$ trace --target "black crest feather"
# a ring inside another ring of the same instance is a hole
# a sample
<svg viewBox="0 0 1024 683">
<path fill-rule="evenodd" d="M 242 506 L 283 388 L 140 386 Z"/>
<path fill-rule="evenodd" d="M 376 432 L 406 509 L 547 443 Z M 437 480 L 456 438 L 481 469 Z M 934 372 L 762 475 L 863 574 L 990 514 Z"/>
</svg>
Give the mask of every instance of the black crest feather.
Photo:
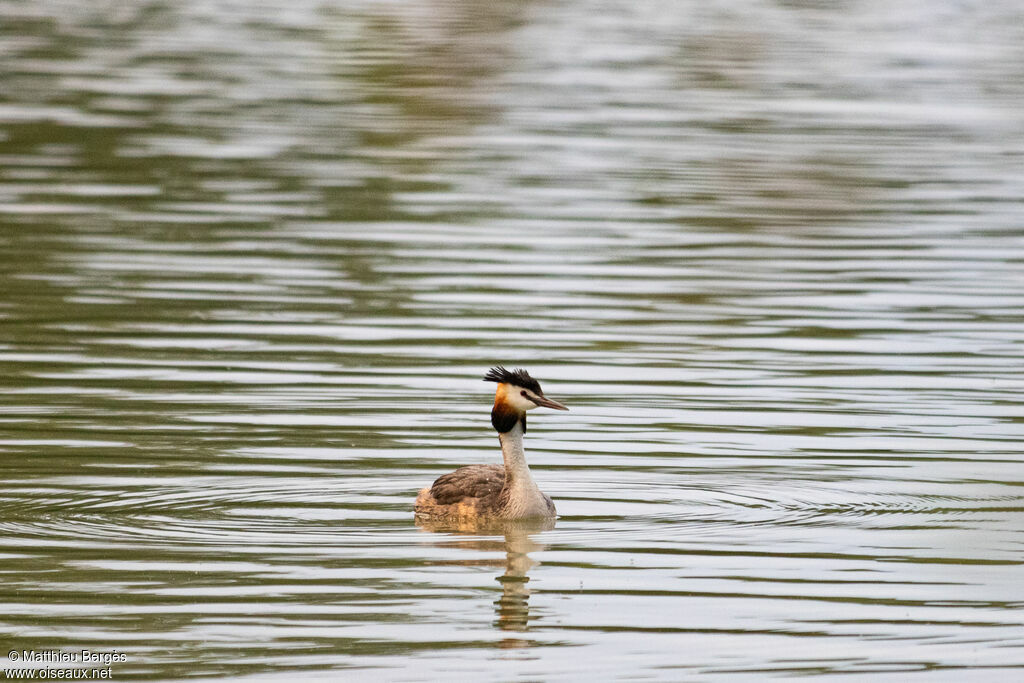
<svg viewBox="0 0 1024 683">
<path fill-rule="evenodd" d="M 490 381 L 510 384 L 528 389 L 540 395 L 544 395 L 538 382 L 530 376 L 526 370 L 520 368 L 510 371 L 500 365 L 490 369 L 484 377 L 484 381 Z"/>
</svg>

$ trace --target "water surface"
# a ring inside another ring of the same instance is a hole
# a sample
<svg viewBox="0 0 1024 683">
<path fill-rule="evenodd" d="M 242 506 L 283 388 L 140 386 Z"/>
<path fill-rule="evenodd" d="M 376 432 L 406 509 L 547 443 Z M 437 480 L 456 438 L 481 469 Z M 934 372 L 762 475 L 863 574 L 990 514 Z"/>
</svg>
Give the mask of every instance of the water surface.
<svg viewBox="0 0 1024 683">
<path fill-rule="evenodd" d="M 1014 3 L 616 2 L 356 2 L 337 5 L 300 0 L 288 3 L 0 3 L 0 378 L 0 559 L 0 632 L 8 649 L 119 650 L 114 679 L 199 677 L 558 680 L 599 672 L 604 679 L 717 680 L 799 676 L 945 680 L 1018 678 L 1024 665 L 1024 480 L 1021 475 L 1024 327 L 1024 18 Z M 500 458 L 488 415 L 493 387 L 480 379 L 492 364 L 526 367 L 571 413 L 533 412 L 526 444 L 535 476 L 561 512 L 555 529 L 482 534 L 428 532 L 412 524 L 415 491 L 455 466 Z"/>
</svg>

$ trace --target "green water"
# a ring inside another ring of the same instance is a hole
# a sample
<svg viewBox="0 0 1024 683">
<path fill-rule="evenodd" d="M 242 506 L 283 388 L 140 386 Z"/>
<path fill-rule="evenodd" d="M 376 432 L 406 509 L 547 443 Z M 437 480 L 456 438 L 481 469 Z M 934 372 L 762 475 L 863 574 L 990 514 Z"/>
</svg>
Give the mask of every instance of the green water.
<svg viewBox="0 0 1024 683">
<path fill-rule="evenodd" d="M 367 680 L 749 680 L 801 676 L 890 680 L 1013 680 L 1024 670 L 1024 417 L 1024 18 L 1014 3 L 908 4 L 600 2 L 66 3 L 0 1 L 0 624 L 2 669 L 16 669 L 8 650 L 118 651 L 113 679 L 208 677 Z M 527 367 L 571 412 L 532 412 L 526 446 L 535 477 L 561 513 L 555 529 L 488 534 L 429 533 L 412 524 L 416 490 L 456 466 L 501 458 L 488 416 L 494 386 L 480 379 L 493 364 Z"/>
</svg>

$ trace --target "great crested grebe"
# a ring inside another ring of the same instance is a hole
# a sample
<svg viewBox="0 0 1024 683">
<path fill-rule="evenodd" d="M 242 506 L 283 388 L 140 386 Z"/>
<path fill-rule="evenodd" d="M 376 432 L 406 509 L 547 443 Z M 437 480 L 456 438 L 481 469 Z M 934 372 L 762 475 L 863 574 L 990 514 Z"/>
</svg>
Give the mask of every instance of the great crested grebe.
<svg viewBox="0 0 1024 683">
<path fill-rule="evenodd" d="M 544 396 L 539 383 L 521 368 L 511 371 L 499 366 L 491 369 L 483 379 L 498 383 L 490 420 L 499 435 L 504 465 L 470 465 L 441 476 L 429 487 L 422 489 L 416 499 L 415 514 L 418 520 L 428 521 L 459 520 L 512 520 L 555 517 L 555 507 L 550 497 L 541 492 L 531 475 L 523 448 L 523 436 L 526 430 L 526 412 L 539 406 L 568 411 L 566 406 Z"/>
</svg>

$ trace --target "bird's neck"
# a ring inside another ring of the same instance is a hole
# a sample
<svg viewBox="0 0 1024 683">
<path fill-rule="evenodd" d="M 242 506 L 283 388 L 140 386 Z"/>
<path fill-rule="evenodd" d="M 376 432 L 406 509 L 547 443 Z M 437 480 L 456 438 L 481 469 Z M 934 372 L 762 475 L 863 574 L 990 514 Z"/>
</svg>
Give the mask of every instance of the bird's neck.
<svg viewBox="0 0 1024 683">
<path fill-rule="evenodd" d="M 517 421 L 510 431 L 499 433 L 499 438 L 501 445 L 505 468 L 506 486 L 510 487 L 515 490 L 524 490 L 537 489 L 526 460 L 523 445 L 524 430 L 522 421 Z"/>
<path fill-rule="evenodd" d="M 521 419 L 508 431 L 499 433 L 505 468 L 505 484 L 500 495 L 503 516 L 513 519 L 540 517 L 554 517 L 555 513 L 554 507 L 549 498 L 542 493 L 533 479 L 526 461 L 523 445 L 524 424 Z"/>
</svg>

